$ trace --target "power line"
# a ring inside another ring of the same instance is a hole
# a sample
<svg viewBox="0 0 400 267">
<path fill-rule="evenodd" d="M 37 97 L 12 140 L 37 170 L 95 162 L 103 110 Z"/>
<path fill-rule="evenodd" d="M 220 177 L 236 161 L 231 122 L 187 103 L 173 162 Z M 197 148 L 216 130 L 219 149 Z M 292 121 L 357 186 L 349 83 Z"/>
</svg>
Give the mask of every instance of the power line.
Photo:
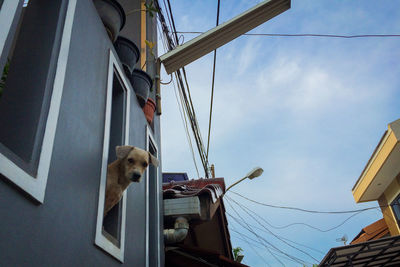
<svg viewBox="0 0 400 267">
<path fill-rule="evenodd" d="M 181 101 L 179 101 L 176 88 L 179 84 L 177 82 L 175 86 L 175 82 L 173 80 L 173 75 L 171 75 L 171 80 L 169 83 L 173 82 L 174 92 L 181 118 L 183 126 L 184 126 L 186 136 L 189 146 L 196 171 L 198 178 L 200 177 L 195 156 L 194 153 L 193 145 L 191 139 L 188 128 L 186 114 L 183 110 L 184 110 L 184 106 L 182 100 L 182 96 L 179 90 L 179 93 Z M 164 50 L 167 51 L 168 49 L 168 43 L 166 39 L 163 35 L 161 35 L 162 29 L 161 31 L 159 30 L 161 36 L 160 38 L 163 42 Z M 157 27 L 159 28 L 159 26 L 157 23 Z"/>
<path fill-rule="evenodd" d="M 240 219 L 247 227 L 243 226 L 244 225 L 240 223 L 239 220 L 227 212 L 226 213 L 231 217 L 238 223 L 243 227 L 255 235 L 258 239 L 262 239 L 263 240 L 273 247 L 277 249 L 286 255 L 297 261 L 302 264 L 304 262 L 306 262 L 304 260 L 297 258 L 284 252 L 280 250 L 275 246 L 271 243 L 267 241 L 267 240 L 260 236 L 252 230 L 250 226 L 242 217 L 236 210 L 229 202 L 227 202 L 228 204 L 232 209 L 235 213 Z M 305 252 L 290 245 L 288 245 L 306 254 L 316 260 L 315 258 L 314 258 L 306 252 Z M 270 234 L 274 235 L 278 240 L 279 238 L 274 233 L 270 232 Z M 285 243 L 287 242 L 282 241 Z"/>
<path fill-rule="evenodd" d="M 337 225 L 327 229 L 321 229 L 319 228 L 306 223 L 298 222 L 289 224 L 282 226 L 277 226 L 273 225 L 265 219 L 255 212 L 246 206 L 242 204 L 240 205 L 247 210 L 252 213 L 263 221 L 270 226 L 275 229 L 284 229 L 292 226 L 299 225 L 303 225 L 315 230 L 322 232 L 328 232 L 338 228 L 344 224 L 352 218 L 359 214 L 363 212 L 364 211 L 357 212 L 351 215 Z M 230 199 L 233 201 L 234 201 L 231 197 Z"/>
<path fill-rule="evenodd" d="M 198 178 L 200 178 L 200 176 L 196 161 L 194 153 L 193 144 L 192 146 L 191 136 L 190 138 L 187 122 L 186 113 L 182 112 L 181 107 L 181 105 L 183 110 L 184 108 L 182 101 L 182 96 L 180 91 L 178 91 L 180 95 L 180 99 L 181 99 L 180 105 L 177 97 L 175 83 L 173 83 L 174 88 L 174 92 L 177 100 L 179 109 L 181 116 L 181 117 L 184 121 L 183 122 L 187 139 L 188 140 L 192 156 Z"/>
<path fill-rule="evenodd" d="M 299 34 L 295 34 L 273 33 L 246 33 L 242 35 L 249 36 L 258 36 L 279 37 L 313 37 L 334 38 L 343 38 L 347 39 L 362 38 L 396 38 L 400 37 L 400 34 L 374 34 L 352 35 L 347 35 L 325 34 L 315 34 L 311 33 Z M 201 34 L 205 32 L 195 31 L 179 31 L 175 33 L 186 34 Z"/>
<path fill-rule="evenodd" d="M 272 248 L 282 254 L 288 257 L 299 264 L 310 263 L 291 255 L 283 251 L 259 235 L 254 231 L 253 231 L 243 218 L 241 218 L 239 214 L 240 220 L 228 212 L 225 213 L 234 220 L 241 226 L 247 230 L 259 239 L 259 243 L 265 247 L 268 248 L 267 243 Z M 285 265 L 278 259 L 277 259 L 275 254 L 271 253 L 272 256 L 279 262 L 283 265 Z M 243 223 L 247 225 L 248 226 L 243 225 Z"/>
<path fill-rule="evenodd" d="M 194 139 L 196 143 L 200 158 L 201 159 L 205 174 L 205 177 L 210 178 L 208 162 L 201 135 L 193 104 L 187 79 L 187 77 L 184 66 L 183 68 L 175 72 L 179 89 L 182 94 L 182 98 L 184 105 L 184 110 L 186 113 L 193 132 Z M 176 33 L 176 29 L 171 7 L 170 1 L 168 0 L 166 5 L 164 0 L 164 5 L 167 9 L 168 4 L 169 16 L 167 11 L 167 13 L 171 29 L 174 31 L 175 43 L 171 37 L 163 15 L 161 9 L 157 0 L 155 0 L 155 5 L 158 10 L 158 15 L 164 35 L 167 41 L 169 51 L 175 48 L 178 43 L 178 37 Z M 181 71 L 182 70 L 183 75 L 185 80 L 184 84 Z"/>
<path fill-rule="evenodd" d="M 182 70 L 185 81 L 187 94 L 183 89 L 182 91 L 187 109 L 188 114 L 190 119 L 192 130 L 195 138 L 199 153 L 204 169 L 206 178 L 210 177 L 209 173 L 209 169 L 208 162 L 204 148 L 200 130 L 196 116 L 191 96 L 186 73 L 184 66 Z M 176 28 L 172 11 L 170 2 L 171 1 L 167 0 L 168 8 L 170 15 L 171 20 L 173 29 L 175 33 L 174 36 L 177 45 L 178 43 L 178 37 L 176 33 Z M 185 88 L 182 81 L 180 69 L 176 71 L 179 78 L 181 85 L 181 89 Z"/>
<path fill-rule="evenodd" d="M 329 214 L 342 214 L 355 213 L 370 210 L 377 208 L 378 207 L 372 207 L 360 209 L 343 211 L 324 211 L 310 210 L 301 208 L 285 206 L 281 206 L 264 203 L 254 200 L 253 200 L 238 193 L 234 191 L 230 190 L 229 192 L 230 192 L 239 196 L 251 202 L 255 203 L 259 205 L 265 206 L 273 208 L 286 209 L 300 211 L 310 213 Z"/>
<path fill-rule="evenodd" d="M 237 205 L 248 215 L 254 220 L 263 228 L 276 238 L 278 239 L 287 245 L 295 249 L 308 256 L 314 260 L 318 262 L 318 259 L 315 258 L 310 254 L 309 253 L 290 244 L 279 236 L 270 230 L 261 223 L 251 214 L 245 209 L 237 202 L 228 197 L 227 198 L 231 201 L 232 201 Z M 235 210 L 232 205 L 229 204 L 234 211 L 238 214 Z"/>
<path fill-rule="evenodd" d="M 209 151 L 210 138 L 211 128 L 212 117 L 213 105 L 214 90 L 215 78 L 216 58 L 216 55 L 217 49 L 214 50 L 213 66 L 212 79 L 211 98 L 210 108 L 209 123 L 208 133 L 207 150 L 206 155 L 208 161 Z M 220 0 L 218 0 L 217 9 L 217 13 L 216 26 L 218 26 L 219 22 L 220 3 Z"/>
<path fill-rule="evenodd" d="M 251 249 L 256 253 L 258 257 L 262 259 L 266 265 L 271 266 L 264 258 L 264 257 L 261 256 L 254 247 L 256 247 L 261 248 L 257 246 L 253 244 L 253 245 L 247 240 L 245 238 L 241 239 L 243 238 L 238 238 L 240 239 L 248 244 Z M 233 231 L 235 230 L 233 229 L 232 229 Z"/>
<path fill-rule="evenodd" d="M 242 237 L 235 236 L 235 238 L 239 239 L 246 242 L 246 241 L 252 244 L 254 247 L 261 248 L 261 247 L 253 244 L 256 243 L 268 249 L 268 246 L 267 246 L 263 243 L 252 238 L 236 230 L 232 227 L 231 231 L 238 235 Z M 279 257 L 281 257 L 287 260 L 289 260 L 296 263 L 300 263 L 299 262 L 292 259 L 287 256 L 280 251 L 272 247 L 269 248 L 273 250 L 279 254 Z M 309 262 L 304 262 L 301 264 L 306 263 L 312 264 Z M 270 253 L 276 255 L 274 256 L 278 256 L 278 255 L 277 255 L 269 251 Z M 253 242 L 255 243 L 253 243 L 249 242 L 249 240 Z"/>
</svg>

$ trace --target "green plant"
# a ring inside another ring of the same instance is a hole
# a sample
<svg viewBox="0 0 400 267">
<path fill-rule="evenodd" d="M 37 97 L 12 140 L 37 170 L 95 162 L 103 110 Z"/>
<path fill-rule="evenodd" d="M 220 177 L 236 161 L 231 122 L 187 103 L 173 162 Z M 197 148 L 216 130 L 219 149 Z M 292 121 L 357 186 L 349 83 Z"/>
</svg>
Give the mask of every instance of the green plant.
<svg viewBox="0 0 400 267">
<path fill-rule="evenodd" d="M 2 96 L 3 90 L 4 89 L 6 80 L 8 75 L 10 63 L 8 59 L 4 67 L 0 81 L 0 97 Z"/>
<path fill-rule="evenodd" d="M 148 3 L 146 3 L 144 4 L 145 8 L 144 10 L 142 9 L 135 9 L 130 11 L 126 13 L 126 16 L 133 14 L 135 12 L 139 11 L 143 11 L 149 14 L 149 16 L 153 18 L 155 13 L 156 13 L 160 10 L 154 6 L 154 1 L 152 0 Z"/>
<path fill-rule="evenodd" d="M 149 17 L 154 17 L 154 13 L 157 13 L 159 10 L 154 6 L 154 2 L 153 0 L 148 4 L 146 3 L 144 4 L 146 8 L 146 12 L 151 16 Z"/>
<path fill-rule="evenodd" d="M 152 41 L 145 40 L 146 46 L 148 47 L 151 57 L 152 55 L 152 60 L 154 60 L 156 58 L 153 52 L 153 49 L 156 43 L 154 42 L 150 42 Z M 146 60 L 146 61 L 142 67 L 142 70 L 147 63 L 147 61 L 152 61 L 150 60 Z M 153 87 L 154 87 L 153 85 L 150 89 L 151 93 L 153 91 Z M 154 85 L 155 82 L 155 78 L 152 79 Z"/>
<path fill-rule="evenodd" d="M 149 49 L 150 54 L 154 57 L 152 58 L 155 58 L 155 56 L 153 52 L 153 49 L 156 43 L 154 42 L 150 42 L 152 41 L 145 40 L 146 45 Z"/>
<path fill-rule="evenodd" d="M 243 250 L 241 247 L 235 247 L 237 248 L 233 248 L 234 259 L 236 262 L 238 255 L 240 255 Z"/>
</svg>

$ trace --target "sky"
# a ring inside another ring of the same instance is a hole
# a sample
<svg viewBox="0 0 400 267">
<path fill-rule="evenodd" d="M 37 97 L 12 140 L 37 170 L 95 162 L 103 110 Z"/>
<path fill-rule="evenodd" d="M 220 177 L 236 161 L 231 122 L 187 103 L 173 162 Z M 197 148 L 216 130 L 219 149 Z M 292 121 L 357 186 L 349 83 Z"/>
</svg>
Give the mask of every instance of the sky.
<svg viewBox="0 0 400 267">
<path fill-rule="evenodd" d="M 246 180 L 232 188 L 224 199 L 233 247 L 242 247 L 244 256 L 243 263 L 252 266 L 301 266 L 319 263 L 330 248 L 344 245 L 336 239 L 346 235 L 350 241 L 366 226 L 383 217 L 379 209 L 374 209 L 357 214 L 334 230 L 323 232 L 311 228 L 305 224 L 324 230 L 337 226 L 353 214 L 313 214 L 296 211 L 270 208 L 250 202 L 233 193 L 238 193 L 256 201 L 273 205 L 297 207 L 310 210 L 343 211 L 378 206 L 377 202 L 355 204 L 351 190 L 390 122 L 400 118 L 398 100 L 400 96 L 400 38 L 332 38 L 241 36 L 217 50 L 214 102 L 209 158 L 209 162 L 215 164 L 216 177 L 224 177 L 228 187 L 257 165 L 264 169 L 263 176 L 253 180 Z M 299 34 L 304 33 L 349 35 L 372 34 L 400 34 L 400 0 L 358 0 L 350 1 L 292 0 L 291 9 L 254 29 L 250 33 L 282 33 Z M 173 83 L 162 86 L 162 172 L 187 172 L 190 178 L 198 178 L 179 111 L 174 87 Z M 211 53 L 186 66 L 193 102 L 204 142 L 207 138 L 211 88 L 213 55 Z M 170 0 L 177 31 L 206 31 L 215 26 L 217 1 L 206 0 L 200 1 Z M 260 2 L 251 0 L 221 0 L 220 23 L 228 20 Z M 258 215 L 255 220 L 243 210 L 243 205 Z M 186 42 L 197 35 L 185 34 L 180 40 Z M 204 177 L 200 160 L 196 157 L 200 177 Z M 164 72 L 161 77 L 165 83 L 171 78 Z M 159 44 L 159 54 L 164 54 L 164 48 Z"/>
</svg>

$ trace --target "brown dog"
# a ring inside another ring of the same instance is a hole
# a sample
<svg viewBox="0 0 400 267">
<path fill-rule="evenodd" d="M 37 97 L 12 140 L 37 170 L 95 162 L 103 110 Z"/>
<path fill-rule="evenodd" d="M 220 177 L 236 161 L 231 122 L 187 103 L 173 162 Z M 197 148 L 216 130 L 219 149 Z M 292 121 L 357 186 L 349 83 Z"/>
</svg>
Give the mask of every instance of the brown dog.
<svg viewBox="0 0 400 267">
<path fill-rule="evenodd" d="M 120 200 L 124 192 L 130 184 L 132 182 L 140 182 L 142 175 L 150 163 L 157 167 L 159 165 L 159 161 L 149 152 L 132 146 L 117 146 L 116 149 L 117 160 L 108 165 L 107 176 L 106 194 L 105 198 L 104 217 Z"/>
</svg>

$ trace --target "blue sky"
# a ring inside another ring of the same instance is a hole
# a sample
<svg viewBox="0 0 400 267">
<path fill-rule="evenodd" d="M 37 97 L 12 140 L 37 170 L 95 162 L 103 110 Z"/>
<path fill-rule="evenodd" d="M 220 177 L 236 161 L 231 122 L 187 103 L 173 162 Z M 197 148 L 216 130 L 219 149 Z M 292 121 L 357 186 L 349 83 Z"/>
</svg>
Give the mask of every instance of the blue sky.
<svg viewBox="0 0 400 267">
<path fill-rule="evenodd" d="M 262 166 L 265 171 L 260 178 L 237 185 L 232 190 L 260 202 L 318 210 L 348 210 L 374 206 L 378 203 L 356 204 L 351 193 L 352 188 L 389 123 L 399 118 L 400 80 L 400 38 L 368 38 L 350 39 L 242 36 L 217 50 L 216 80 L 209 162 L 215 164 L 217 177 L 224 177 L 227 186 L 242 177 L 254 166 Z M 359 34 L 400 34 L 400 0 L 350 1 L 293 0 L 291 9 L 254 29 L 252 33 L 308 33 L 350 35 Z M 296 225 L 278 230 L 264 223 L 274 234 L 303 245 L 286 242 L 310 254 L 313 258 L 279 240 L 275 236 L 256 228 L 261 227 L 232 201 L 225 200 L 228 213 L 237 217 L 230 203 L 255 231 L 273 246 L 310 264 L 319 262 L 330 248 L 342 245 L 335 240 L 347 233 L 350 240 L 364 227 L 382 217 L 379 210 L 366 211 L 353 217 L 339 228 L 328 232 L 319 232 L 303 225 Z M 172 84 L 162 88 L 163 109 L 162 122 L 162 138 L 163 172 L 186 171 L 191 179 L 198 177 L 193 163 Z M 186 66 L 190 87 L 204 142 L 207 138 L 213 56 L 210 54 Z M 349 215 L 320 215 L 266 208 L 247 201 L 229 192 L 227 196 L 251 209 L 275 227 L 296 223 L 306 223 L 322 229 L 327 229 L 342 223 Z M 233 247 L 241 246 L 244 250 L 244 263 L 253 266 L 300 266 L 301 264 L 288 260 L 272 249 L 278 260 L 264 247 L 254 235 L 228 216 Z M 171 0 L 177 31 L 206 31 L 215 25 L 217 1 L 195 1 Z M 220 24 L 261 1 L 249 1 L 221 0 Z M 248 243 L 232 229 L 252 238 Z M 185 34 L 184 42 L 197 35 Z M 167 82 L 170 78 L 164 73 L 161 78 Z M 165 50 L 160 46 L 160 55 Z"/>
</svg>

